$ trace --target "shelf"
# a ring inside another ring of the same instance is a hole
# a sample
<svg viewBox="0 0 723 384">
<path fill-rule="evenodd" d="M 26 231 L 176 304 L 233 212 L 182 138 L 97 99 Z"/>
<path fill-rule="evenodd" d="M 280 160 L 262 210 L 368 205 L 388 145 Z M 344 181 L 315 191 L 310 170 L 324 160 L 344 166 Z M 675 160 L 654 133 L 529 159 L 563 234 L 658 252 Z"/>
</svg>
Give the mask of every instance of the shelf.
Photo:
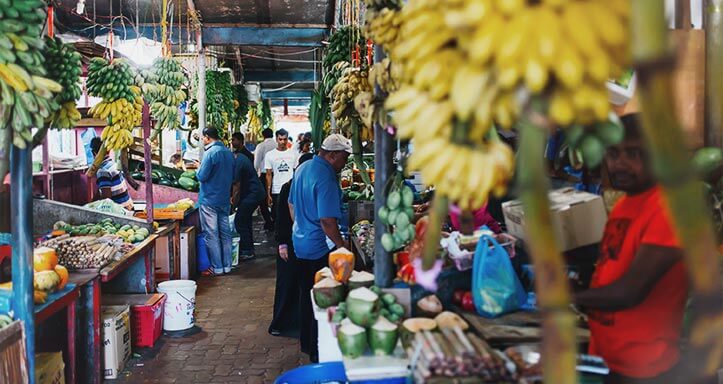
<svg viewBox="0 0 723 384">
<path fill-rule="evenodd" d="M 76 285 L 69 282 L 63 290 L 48 294 L 46 302 L 42 304 L 37 304 L 34 306 L 35 322 L 39 324 L 46 320 L 75 301 L 79 296 L 79 291 Z M 12 290 L 0 290 L 0 312 L 8 312 L 11 310 Z"/>
</svg>

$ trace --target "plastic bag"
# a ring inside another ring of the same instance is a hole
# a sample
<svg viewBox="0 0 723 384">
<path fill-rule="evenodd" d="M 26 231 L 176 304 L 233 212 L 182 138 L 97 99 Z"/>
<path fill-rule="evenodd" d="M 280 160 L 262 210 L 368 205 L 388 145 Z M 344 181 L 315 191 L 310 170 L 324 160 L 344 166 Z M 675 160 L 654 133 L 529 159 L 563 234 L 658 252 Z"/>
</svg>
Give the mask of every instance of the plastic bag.
<svg viewBox="0 0 723 384">
<path fill-rule="evenodd" d="M 513 268 L 508 254 L 493 237 L 485 235 L 478 242 L 473 263 L 472 295 L 476 310 L 481 316 L 491 318 L 520 309 L 522 305 L 526 303 L 527 295 Z"/>
<path fill-rule="evenodd" d="M 132 215 L 133 214 L 122 207 L 122 206 L 116 203 L 112 200 L 108 198 L 96 201 L 95 201 L 85 205 L 84 207 L 90 209 L 101 212 L 114 214 L 124 216 Z"/>
</svg>

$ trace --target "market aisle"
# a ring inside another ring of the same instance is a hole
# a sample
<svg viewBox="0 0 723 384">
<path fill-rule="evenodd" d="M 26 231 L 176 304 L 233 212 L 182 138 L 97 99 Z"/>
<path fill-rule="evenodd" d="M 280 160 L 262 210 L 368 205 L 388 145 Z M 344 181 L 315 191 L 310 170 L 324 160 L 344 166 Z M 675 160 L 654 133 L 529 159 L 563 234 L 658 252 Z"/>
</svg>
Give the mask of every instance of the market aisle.
<svg viewBox="0 0 723 384">
<path fill-rule="evenodd" d="M 297 339 L 270 336 L 266 330 L 271 319 L 275 280 L 275 258 L 270 242 L 257 249 L 257 260 L 240 264 L 241 268 L 229 275 L 215 278 L 202 278 L 198 281 L 197 304 L 197 324 L 203 328 L 203 333 L 184 339 L 160 338 L 158 346 L 141 358 L 130 359 L 120 380 L 109 382 L 130 383 L 270 383 L 282 372 L 308 363 L 308 358 L 300 352 Z"/>
</svg>

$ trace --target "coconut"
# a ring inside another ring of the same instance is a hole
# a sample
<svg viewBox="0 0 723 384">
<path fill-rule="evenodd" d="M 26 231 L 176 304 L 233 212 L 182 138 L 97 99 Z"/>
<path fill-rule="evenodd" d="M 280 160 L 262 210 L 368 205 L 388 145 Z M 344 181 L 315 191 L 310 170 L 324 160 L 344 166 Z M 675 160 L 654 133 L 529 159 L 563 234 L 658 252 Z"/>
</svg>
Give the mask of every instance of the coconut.
<svg viewBox="0 0 723 384">
<path fill-rule="evenodd" d="M 435 330 L 437 328 L 437 324 L 435 320 L 427 318 L 411 318 L 402 322 L 400 329 L 400 335 L 403 345 L 405 349 L 409 347 L 416 333 L 424 330 L 431 331 Z"/>
<path fill-rule="evenodd" d="M 387 320 L 384 316 L 380 316 L 376 322 L 371 328 L 369 334 L 369 344 L 374 354 L 380 356 L 386 356 L 392 354 L 397 344 L 398 336 L 398 329 L 397 325 Z"/>
<path fill-rule="evenodd" d="M 353 271 L 349 279 L 348 284 L 350 291 L 358 288 L 365 287 L 369 288 L 374 285 L 374 275 L 368 272 L 364 271 L 359 272 Z"/>
<path fill-rule="evenodd" d="M 368 327 L 375 323 L 382 305 L 379 299 L 379 296 L 366 287 L 362 287 L 352 290 L 349 294 L 346 301 L 347 311 L 347 316 L 357 325 L 364 327 Z"/>
<path fill-rule="evenodd" d="M 338 343 L 343 356 L 354 359 L 362 355 L 365 351 L 367 347 L 367 338 L 366 331 L 364 328 L 350 322 L 342 321 L 337 333 Z"/>
<path fill-rule="evenodd" d="M 345 287 L 340 283 L 332 278 L 329 277 L 322 280 L 314 285 L 313 290 L 314 299 L 317 305 L 321 308 L 327 308 L 339 304 L 343 299 L 346 292 Z"/>
<path fill-rule="evenodd" d="M 439 299 L 436 295 L 430 295 L 420 299 L 417 303 L 417 315 L 425 317 L 434 318 L 443 311 L 443 306 Z"/>
<path fill-rule="evenodd" d="M 456 327 L 460 328 L 461 330 L 466 331 L 469 327 L 468 323 L 455 313 L 447 311 L 445 311 L 436 316 L 434 320 L 435 320 L 437 324 L 440 329 L 452 329 Z"/>
<path fill-rule="evenodd" d="M 325 267 L 316 272 L 315 277 L 315 281 L 314 279 L 315 284 L 319 282 L 325 278 L 330 277 L 328 278 L 333 278 L 332 272 L 330 268 L 329 267 Z"/>
</svg>

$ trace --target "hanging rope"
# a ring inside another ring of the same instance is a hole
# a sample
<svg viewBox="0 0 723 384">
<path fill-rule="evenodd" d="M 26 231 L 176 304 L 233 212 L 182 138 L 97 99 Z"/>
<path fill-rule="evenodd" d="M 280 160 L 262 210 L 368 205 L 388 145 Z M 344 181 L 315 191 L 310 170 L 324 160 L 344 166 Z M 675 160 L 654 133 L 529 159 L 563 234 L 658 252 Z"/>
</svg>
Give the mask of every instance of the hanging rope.
<svg viewBox="0 0 723 384">
<path fill-rule="evenodd" d="M 168 43 L 167 38 L 168 34 L 167 29 L 167 20 L 168 4 L 168 0 L 162 0 L 161 24 L 161 43 L 162 55 L 167 58 L 168 54 L 168 49 L 167 45 Z"/>
</svg>

